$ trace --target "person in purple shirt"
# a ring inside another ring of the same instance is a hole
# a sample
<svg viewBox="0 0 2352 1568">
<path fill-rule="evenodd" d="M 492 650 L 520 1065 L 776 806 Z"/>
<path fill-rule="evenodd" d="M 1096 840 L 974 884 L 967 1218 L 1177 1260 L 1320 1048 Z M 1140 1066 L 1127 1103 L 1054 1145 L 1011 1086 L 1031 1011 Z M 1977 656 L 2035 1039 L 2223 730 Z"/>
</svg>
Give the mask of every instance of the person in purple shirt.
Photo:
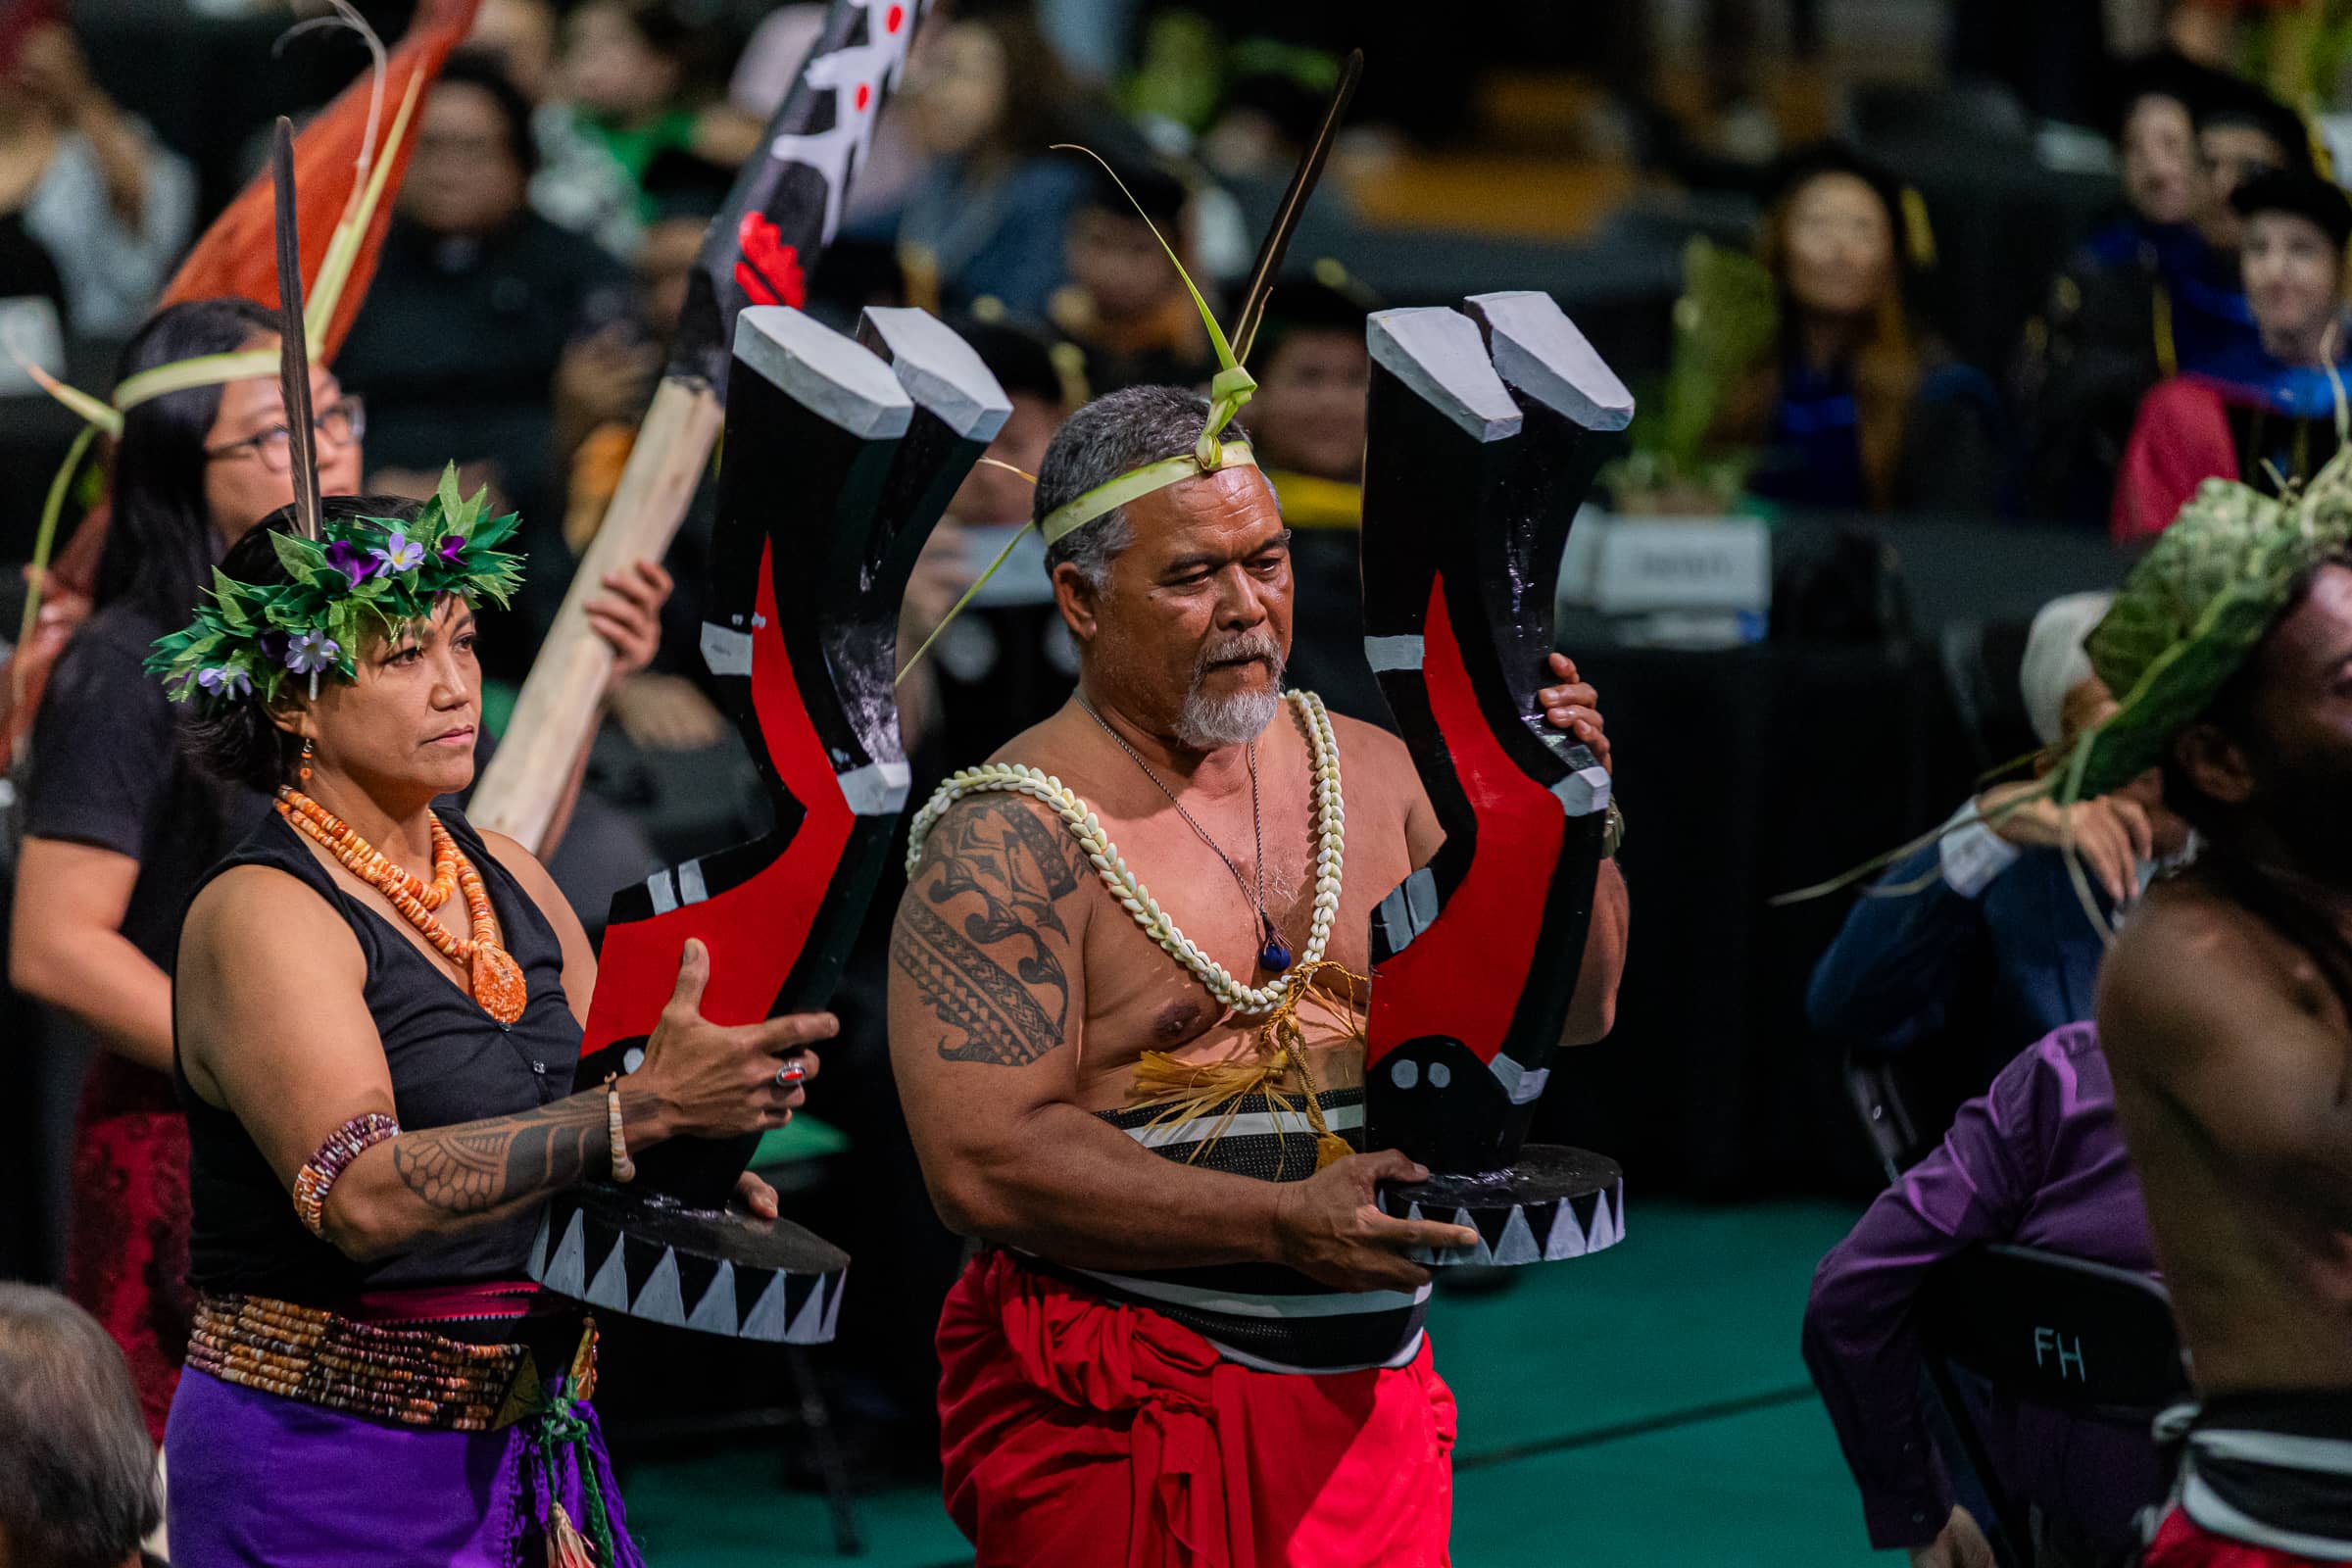
<svg viewBox="0 0 2352 1568">
<path fill-rule="evenodd" d="M 1815 1274 L 1803 1327 L 1802 1351 L 1861 1492 L 1870 1542 L 1879 1549 L 1907 1549 L 1915 1566 L 1967 1568 L 1992 1561 L 1975 1522 L 1953 1502 L 1935 1462 L 1919 1397 L 1923 1353 L 1911 1307 L 1921 1281 L 1933 1264 L 1977 1243 L 2013 1243 L 2154 1276 L 2156 1269 L 2140 1190 L 2116 1122 L 2109 1071 L 2092 1022 L 2062 1025 L 2009 1062 L 1984 1097 L 1964 1104 L 1943 1143 L 1880 1197 Z M 2004 1488 L 2038 1508 L 2073 1561 L 2111 1562 L 2127 1558 L 2137 1544 L 2133 1515 L 2163 1491 L 2152 1440 L 2143 1434 L 2034 1409 L 1989 1406 L 1977 1413 Z"/>
</svg>

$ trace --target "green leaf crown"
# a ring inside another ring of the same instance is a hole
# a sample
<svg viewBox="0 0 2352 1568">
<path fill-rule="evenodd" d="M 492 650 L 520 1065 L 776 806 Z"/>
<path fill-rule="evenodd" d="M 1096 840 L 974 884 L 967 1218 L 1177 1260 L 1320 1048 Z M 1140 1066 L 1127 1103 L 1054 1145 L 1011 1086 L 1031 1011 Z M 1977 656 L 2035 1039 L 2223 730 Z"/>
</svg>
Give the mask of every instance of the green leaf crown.
<svg viewBox="0 0 2352 1568">
<path fill-rule="evenodd" d="M 318 540 L 281 532 L 272 535 L 272 546 L 290 580 L 266 584 L 239 583 L 215 566 L 212 588 L 188 626 L 156 640 L 144 667 L 163 680 L 171 700 L 223 703 L 257 696 L 266 703 L 277 699 L 288 677 L 332 673 L 347 681 L 356 679 L 356 656 L 367 637 L 390 635 L 405 623 L 429 617 L 445 595 L 505 606 L 521 581 L 522 556 L 499 550 L 519 527 L 515 514 L 486 519 L 487 486 L 464 498 L 452 464 L 416 518 L 359 516 L 324 519 Z"/>
</svg>

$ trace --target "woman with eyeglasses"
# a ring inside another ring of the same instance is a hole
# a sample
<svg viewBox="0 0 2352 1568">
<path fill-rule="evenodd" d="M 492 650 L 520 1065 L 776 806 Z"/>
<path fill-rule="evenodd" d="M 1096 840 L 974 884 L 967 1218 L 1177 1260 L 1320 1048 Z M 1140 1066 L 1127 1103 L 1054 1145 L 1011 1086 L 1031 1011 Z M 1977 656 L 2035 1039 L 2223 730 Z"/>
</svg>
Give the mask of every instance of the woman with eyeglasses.
<svg viewBox="0 0 2352 1568">
<path fill-rule="evenodd" d="M 151 1432 L 159 1441 L 185 1351 L 193 1302 L 187 1288 L 188 1137 L 173 1092 L 170 964 L 185 905 L 206 871 L 264 817 L 266 796 L 204 776 L 182 754 L 167 699 L 141 665 L 154 639 L 183 623 L 229 547 L 292 498 L 291 440 L 278 382 L 273 374 L 170 393 L 127 409 L 111 458 L 111 517 L 90 616 L 51 673 L 20 775 L 23 834 L 9 941 L 9 982 L 84 1029 L 95 1044 L 75 1132 L 67 1271 L 68 1293 L 105 1322 L 128 1356 Z M 202 356 L 278 348 L 275 315 L 245 299 L 185 302 L 157 313 L 126 345 L 118 378 Z M 657 564 L 614 576 L 589 616 L 617 652 L 615 679 L 651 659 L 670 579 Z M 361 489 L 364 410 L 324 367 L 313 366 L 311 390 L 321 493 L 349 495 Z"/>
</svg>

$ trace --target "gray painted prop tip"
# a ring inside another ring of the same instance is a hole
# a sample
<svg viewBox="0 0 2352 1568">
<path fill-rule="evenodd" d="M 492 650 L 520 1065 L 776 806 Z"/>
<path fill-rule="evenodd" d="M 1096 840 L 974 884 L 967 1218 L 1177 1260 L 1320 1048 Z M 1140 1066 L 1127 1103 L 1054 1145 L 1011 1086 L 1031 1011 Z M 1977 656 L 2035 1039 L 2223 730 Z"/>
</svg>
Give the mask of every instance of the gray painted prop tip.
<svg viewBox="0 0 2352 1568">
<path fill-rule="evenodd" d="M 1394 309 L 1371 314 L 1367 322 L 1367 345 L 1374 361 L 1479 442 L 1494 442 L 1517 435 L 1522 423 L 1522 414 L 1491 362 L 1483 336 L 1471 318 L 1446 306 Z"/>
<path fill-rule="evenodd" d="M 977 352 L 948 325 L 925 311 L 910 307 L 866 307 L 861 318 L 858 340 L 884 359 L 912 400 L 933 414 L 960 438 L 984 442 L 993 440 L 1010 415 L 1010 401 Z"/>
<path fill-rule="evenodd" d="M 1504 382 L 1592 431 L 1622 431 L 1634 417 L 1635 401 L 1628 389 L 1550 296 L 1540 291 L 1516 290 L 1469 296 L 1465 309 L 1487 327 L 1494 368 Z"/>
<path fill-rule="evenodd" d="M 792 307 L 748 307 L 738 316 L 734 346 L 735 358 L 808 409 L 859 439 L 887 439 L 904 435 L 912 419 L 913 402 L 885 364 L 864 347 Z"/>
</svg>

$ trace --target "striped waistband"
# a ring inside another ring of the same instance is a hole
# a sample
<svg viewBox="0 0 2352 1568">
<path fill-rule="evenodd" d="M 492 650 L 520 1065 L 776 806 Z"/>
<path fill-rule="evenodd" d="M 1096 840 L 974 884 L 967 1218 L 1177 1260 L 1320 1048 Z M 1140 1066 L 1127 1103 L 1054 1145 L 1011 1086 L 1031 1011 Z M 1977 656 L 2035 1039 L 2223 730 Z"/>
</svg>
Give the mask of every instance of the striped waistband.
<svg viewBox="0 0 2352 1568">
<path fill-rule="evenodd" d="M 2206 1532 L 2250 1545 L 2325 1561 L 2352 1561 L 2352 1390 L 2320 1392 L 2216 1396 L 2200 1405 L 2180 1405 L 2158 1419 L 2158 1435 L 2183 1442 L 2178 1500 L 2190 1519 Z"/>
<path fill-rule="evenodd" d="M 1261 1371 L 1324 1374 L 1406 1365 L 1419 1351 L 1429 1292 L 1425 1285 L 1415 1292 L 1338 1293 L 1278 1264 L 1245 1264 L 1129 1273 L 1076 1269 L 1041 1263 L 1043 1269 L 1109 1298 L 1153 1309 L 1201 1335 L 1226 1358 Z M 1164 1112 L 1149 1105 L 1100 1114 L 1138 1143 L 1170 1160 L 1269 1181 L 1302 1181 L 1316 1170 L 1316 1135 L 1298 1095 L 1284 1100 L 1255 1094 L 1177 1123 L 1160 1120 Z M 1317 1102 L 1330 1129 L 1360 1150 L 1365 1113 L 1361 1089 L 1325 1091 Z"/>
</svg>

